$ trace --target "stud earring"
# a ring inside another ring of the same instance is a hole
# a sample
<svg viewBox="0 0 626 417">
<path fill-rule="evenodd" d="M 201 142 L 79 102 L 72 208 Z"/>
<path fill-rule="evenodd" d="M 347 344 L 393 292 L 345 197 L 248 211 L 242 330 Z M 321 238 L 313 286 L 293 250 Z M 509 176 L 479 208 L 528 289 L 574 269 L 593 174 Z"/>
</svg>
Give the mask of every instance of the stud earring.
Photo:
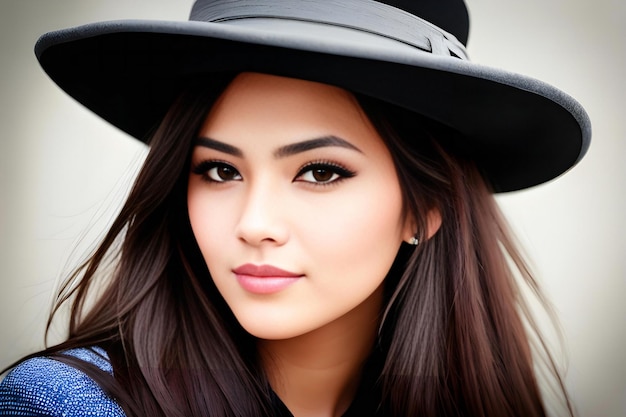
<svg viewBox="0 0 626 417">
<path fill-rule="evenodd" d="M 410 238 L 408 242 L 410 245 L 417 246 L 419 243 L 419 238 L 415 236 L 414 236 Z"/>
</svg>

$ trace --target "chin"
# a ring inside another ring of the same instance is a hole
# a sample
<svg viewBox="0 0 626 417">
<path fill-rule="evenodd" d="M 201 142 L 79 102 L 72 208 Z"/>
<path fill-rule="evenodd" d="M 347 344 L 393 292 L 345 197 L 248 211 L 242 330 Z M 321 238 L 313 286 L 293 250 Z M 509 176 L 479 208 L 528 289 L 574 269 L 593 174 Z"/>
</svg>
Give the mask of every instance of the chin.
<svg viewBox="0 0 626 417">
<path fill-rule="evenodd" d="M 266 340 L 280 340 L 291 339 L 308 333 L 318 328 L 314 326 L 310 327 L 302 326 L 302 321 L 293 316 L 286 320 L 284 315 L 278 319 L 266 317 L 257 314 L 251 317 L 244 317 L 236 316 L 239 322 L 246 332 L 259 339 Z"/>
<path fill-rule="evenodd" d="M 284 340 L 293 338 L 303 334 L 303 332 L 294 331 L 290 329 L 286 329 L 279 325 L 273 324 L 275 325 L 267 325 L 261 326 L 257 325 L 245 326 L 247 325 L 242 325 L 244 329 L 251 335 L 258 339 L 265 340 Z"/>
</svg>

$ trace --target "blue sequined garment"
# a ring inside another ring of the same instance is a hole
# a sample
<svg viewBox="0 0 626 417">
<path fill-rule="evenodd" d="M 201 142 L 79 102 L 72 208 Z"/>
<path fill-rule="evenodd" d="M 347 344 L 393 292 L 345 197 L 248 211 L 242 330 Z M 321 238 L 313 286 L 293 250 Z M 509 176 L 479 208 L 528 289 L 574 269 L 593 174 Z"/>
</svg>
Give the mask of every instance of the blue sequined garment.
<svg viewBox="0 0 626 417">
<path fill-rule="evenodd" d="M 56 360 L 43 357 L 38 357 L 25 361 L 12 370 L 0 384 L 0 416 L 63 417 L 95 416 L 110 417 L 126 417 L 121 407 L 101 389 L 97 383 L 81 371 Z M 362 382 L 353 402 L 342 417 L 379 417 L 387 414 L 379 408 L 380 393 L 375 388 L 375 381 L 382 365 L 379 357 L 368 360 L 363 373 Z M 113 373 L 112 367 L 108 360 L 108 356 L 103 349 L 95 347 L 68 350 L 63 353 L 95 365 L 106 372 Z M 294 417 L 276 394 L 271 392 L 271 403 L 273 408 L 272 417 Z"/>
<path fill-rule="evenodd" d="M 11 371 L 0 384 L 0 416 L 75 417 L 86 416 L 124 417 L 125 415 L 121 407 L 112 399 L 105 394 L 95 381 L 82 372 L 70 366 L 55 360 L 43 357 L 37 357 L 23 362 Z M 104 371 L 112 373 L 111 365 L 106 359 L 106 353 L 100 348 L 82 348 L 69 350 L 64 353 L 78 358 L 95 365 Z"/>
</svg>

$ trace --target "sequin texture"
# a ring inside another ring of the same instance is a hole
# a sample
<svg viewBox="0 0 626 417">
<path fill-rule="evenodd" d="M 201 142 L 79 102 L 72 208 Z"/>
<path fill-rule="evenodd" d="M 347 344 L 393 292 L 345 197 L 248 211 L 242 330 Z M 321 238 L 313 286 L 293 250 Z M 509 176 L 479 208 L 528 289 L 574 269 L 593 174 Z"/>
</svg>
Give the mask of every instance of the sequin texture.
<svg viewBox="0 0 626 417">
<path fill-rule="evenodd" d="M 37 357 L 23 362 L 11 371 L 0 384 L 0 416 L 76 417 L 83 416 L 125 417 L 123 410 L 114 400 L 106 395 L 95 381 L 82 372 L 68 365 L 52 359 L 43 357 Z M 81 348 L 66 351 L 65 353 L 93 364 L 107 372 L 112 373 L 112 368 L 106 357 L 106 353 L 101 348 Z"/>
</svg>

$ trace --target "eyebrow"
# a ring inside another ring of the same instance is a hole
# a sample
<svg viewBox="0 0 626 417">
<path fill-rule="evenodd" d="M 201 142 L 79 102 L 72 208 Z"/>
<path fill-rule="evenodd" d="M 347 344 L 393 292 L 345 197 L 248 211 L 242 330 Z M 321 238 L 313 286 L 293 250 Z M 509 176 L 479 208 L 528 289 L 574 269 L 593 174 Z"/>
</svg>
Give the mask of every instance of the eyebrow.
<svg viewBox="0 0 626 417">
<path fill-rule="evenodd" d="M 330 135 L 282 146 L 273 153 L 276 158 L 280 158 L 290 156 L 317 148 L 326 147 L 340 147 L 357 151 L 362 153 L 358 148 L 349 142 L 341 138 Z"/>
<path fill-rule="evenodd" d="M 354 145 L 343 139 L 333 135 L 329 135 L 283 146 L 279 148 L 273 153 L 275 158 L 282 158 L 318 148 L 327 147 L 340 147 L 353 150 L 362 153 L 362 151 Z M 206 137 L 200 137 L 196 139 L 196 146 L 202 146 L 238 157 L 243 157 L 244 153 L 241 149 L 226 143 Z"/>
<path fill-rule="evenodd" d="M 239 157 L 243 157 L 243 151 L 240 149 L 231 145 L 206 137 L 198 137 L 195 142 L 196 146 L 202 146 L 235 156 Z"/>
</svg>

